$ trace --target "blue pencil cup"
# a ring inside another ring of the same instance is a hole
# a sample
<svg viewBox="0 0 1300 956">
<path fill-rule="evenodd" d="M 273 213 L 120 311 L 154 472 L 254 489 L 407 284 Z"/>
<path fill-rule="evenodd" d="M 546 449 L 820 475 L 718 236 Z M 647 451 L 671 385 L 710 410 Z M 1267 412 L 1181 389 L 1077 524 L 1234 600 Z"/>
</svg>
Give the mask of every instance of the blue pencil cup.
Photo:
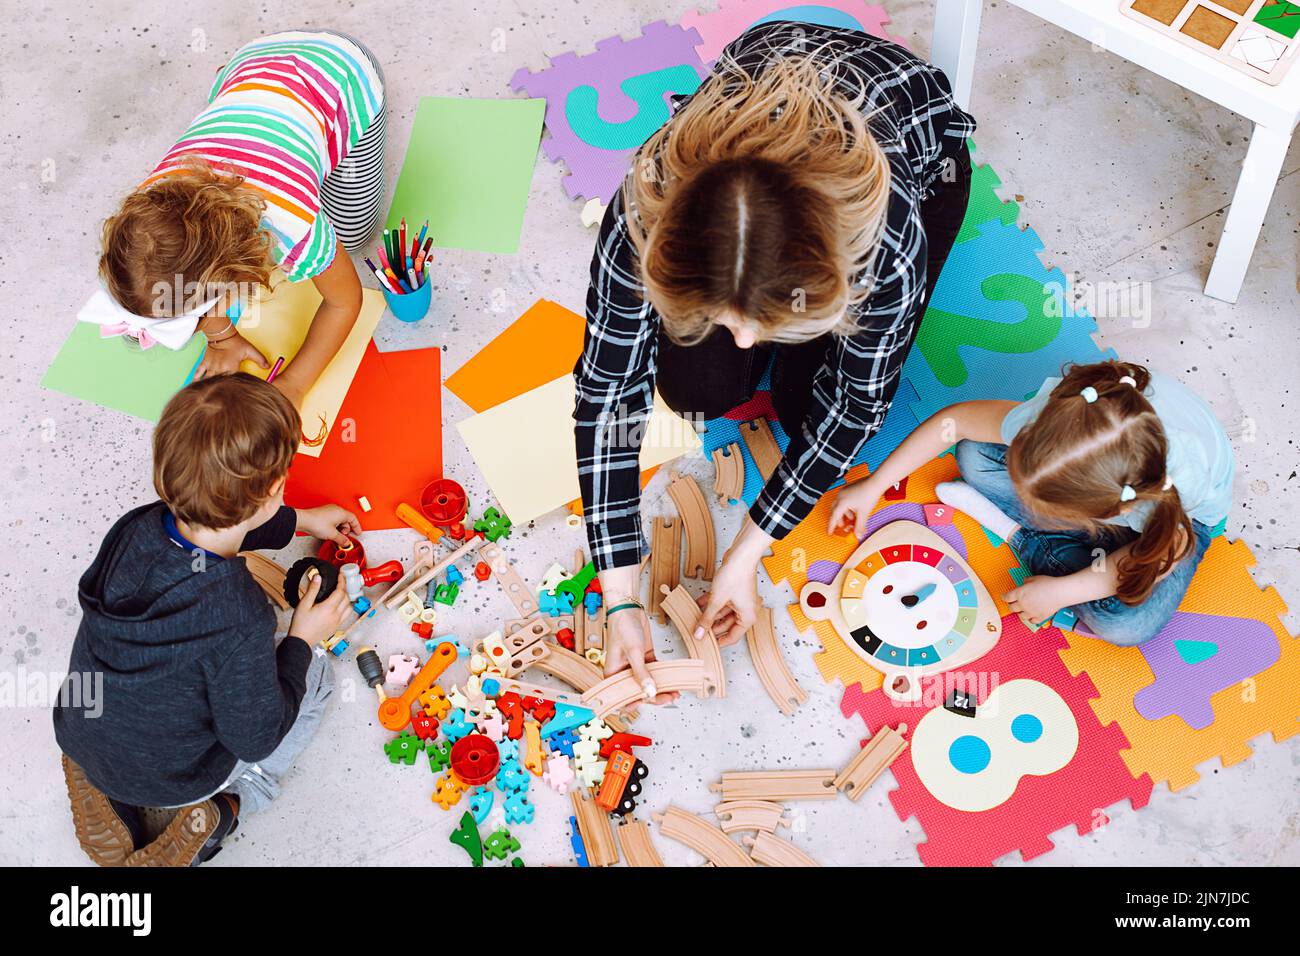
<svg viewBox="0 0 1300 956">
<path fill-rule="evenodd" d="M 418 321 L 426 315 L 431 305 L 431 282 L 427 277 L 423 284 L 413 292 L 399 295 L 387 289 L 381 289 L 385 297 L 389 309 L 398 320 L 409 323 Z"/>
</svg>

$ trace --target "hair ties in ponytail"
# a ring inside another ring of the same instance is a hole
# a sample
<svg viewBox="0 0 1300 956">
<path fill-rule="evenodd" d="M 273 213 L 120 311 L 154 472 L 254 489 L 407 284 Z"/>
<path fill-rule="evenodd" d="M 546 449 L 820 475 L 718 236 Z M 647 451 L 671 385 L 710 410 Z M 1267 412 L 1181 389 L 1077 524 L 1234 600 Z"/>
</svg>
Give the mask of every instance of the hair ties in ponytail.
<svg viewBox="0 0 1300 956">
<path fill-rule="evenodd" d="M 1098 392 L 1093 386 L 1087 386 L 1080 391 L 1080 396 L 1084 399 L 1086 403 L 1091 404 L 1097 401 L 1098 397 Z"/>
<path fill-rule="evenodd" d="M 1135 491 L 1131 485 L 1125 484 L 1122 489 L 1120 495 L 1120 502 L 1126 502 L 1134 500 L 1137 496 Z"/>
<path fill-rule="evenodd" d="M 1126 375 L 1119 378 L 1119 382 L 1129 385 L 1131 387 L 1136 388 L 1137 386 L 1136 380 L 1132 376 Z"/>
</svg>

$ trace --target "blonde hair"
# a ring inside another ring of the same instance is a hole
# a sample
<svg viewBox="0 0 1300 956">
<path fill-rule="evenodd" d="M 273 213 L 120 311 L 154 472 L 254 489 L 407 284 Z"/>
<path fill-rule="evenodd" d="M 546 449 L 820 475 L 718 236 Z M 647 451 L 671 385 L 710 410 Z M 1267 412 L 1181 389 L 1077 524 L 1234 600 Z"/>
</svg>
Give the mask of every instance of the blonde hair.
<svg viewBox="0 0 1300 956">
<path fill-rule="evenodd" d="M 153 480 L 156 491 L 178 520 L 214 530 L 233 527 L 256 513 L 279 480 L 286 476 L 299 443 L 301 423 L 298 411 L 280 390 L 253 375 L 238 372 L 201 379 L 180 390 L 166 405 L 153 434 Z"/>
<path fill-rule="evenodd" d="M 754 78 L 727 56 L 686 106 L 642 146 L 622 188 L 630 235 L 637 250 L 646 296 L 662 317 L 664 330 L 675 343 L 694 344 L 710 334 L 719 313 L 733 311 L 755 325 L 762 340 L 799 342 L 825 334 L 850 335 L 858 330 L 850 308 L 870 295 L 873 278 L 870 274 L 883 228 L 890 187 L 890 167 L 862 112 L 863 95 L 849 100 L 839 89 L 829 66 L 824 73 L 812 55 L 788 55 L 770 63 Z"/>
<path fill-rule="evenodd" d="M 110 295 L 127 310 L 141 316 L 177 316 L 210 297 L 211 291 L 241 283 L 268 288 L 273 266 L 269 236 L 260 223 L 266 204 L 258 193 L 243 185 L 244 177 L 220 172 L 200 158 L 190 157 L 183 168 L 134 192 L 126 198 L 118 211 L 104 222 L 99 271 Z M 173 293 L 178 282 L 184 291 Z"/>
<path fill-rule="evenodd" d="M 1100 534 L 1113 529 L 1105 520 L 1118 516 L 1126 505 L 1124 488 L 1132 489 L 1131 501 L 1148 503 L 1149 510 L 1142 532 L 1118 566 L 1117 598 L 1130 607 L 1145 600 L 1161 576 L 1191 552 L 1195 544 L 1193 526 L 1166 471 L 1168 441 L 1161 420 L 1144 394 L 1151 373 L 1142 365 L 1112 361 L 1068 367 L 1035 420 L 1012 437 L 1007 456 L 1008 472 L 1020 497 L 1034 515 L 1062 528 L 1077 528 Z M 1089 402 L 1082 393 L 1095 389 L 1096 399 Z"/>
</svg>

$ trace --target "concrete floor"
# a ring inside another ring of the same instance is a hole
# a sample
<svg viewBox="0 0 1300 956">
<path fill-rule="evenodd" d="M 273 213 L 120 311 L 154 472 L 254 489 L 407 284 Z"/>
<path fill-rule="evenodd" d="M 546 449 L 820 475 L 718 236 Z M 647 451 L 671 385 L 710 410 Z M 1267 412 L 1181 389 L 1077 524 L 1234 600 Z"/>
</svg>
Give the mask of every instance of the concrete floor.
<svg viewBox="0 0 1300 956">
<path fill-rule="evenodd" d="M 377 2 L 209 3 L 178 19 L 175 5 L 161 0 L 85 0 L 75 6 L 38 2 L 0 27 L 5 66 L 0 78 L 0 167 L 10 169 L 0 243 L 0 294 L 6 304 L 0 382 L 11 409 L 0 421 L 9 547 L 2 571 L 0 657 L 6 677 L 44 676 L 64 668 L 77 621 L 76 583 L 112 520 L 151 497 L 147 424 L 39 389 L 38 382 L 93 285 L 98 225 L 198 109 L 213 71 L 243 40 L 304 23 L 333 26 L 365 38 L 386 65 L 391 109 L 390 185 L 395 179 L 419 95 L 508 96 L 508 80 L 519 65 L 542 69 L 545 57 L 688 10 L 684 1 L 450 0 L 403 31 L 379 30 L 392 7 Z M 1239 304 L 1230 307 L 1200 294 L 1250 130 L 1246 122 L 1018 10 L 988 3 L 973 104 L 982 160 L 996 165 L 1008 196 L 1024 196 L 1022 217 L 1046 243 L 1044 258 L 1083 282 L 1149 281 L 1154 299 L 1150 327 L 1100 317 L 1102 343 L 1181 377 L 1208 397 L 1233 432 L 1238 458 L 1237 503 L 1227 533 L 1247 538 L 1259 560 L 1255 575 L 1300 608 L 1294 371 L 1298 363 L 1296 274 L 1300 147 L 1292 150 Z M 349 663 L 340 667 L 339 701 L 273 810 L 247 822 L 218 863 L 435 864 L 464 862 L 446 839 L 454 820 L 430 805 L 428 771 L 387 765 L 370 695 Z M 1225 771 L 1211 760 L 1200 783 L 1176 796 L 1159 789 L 1141 814 L 1120 806 L 1107 829 L 1084 838 L 1068 829 L 1040 864 L 1300 864 L 1300 737 L 1283 746 L 1262 739 L 1253 760 Z M 838 714 L 839 689 L 820 682 L 808 646 L 781 614 L 786 656 L 811 698 L 793 720 L 782 719 L 763 694 L 744 651 L 728 652 L 732 691 L 723 705 L 693 701 L 648 716 L 640 727 L 655 738 L 645 808 L 674 803 L 705 813 L 715 801 L 705 788 L 722 770 L 841 764 L 851 754 L 862 729 Z M 560 187 L 561 167 L 539 160 L 518 256 L 441 252 L 431 320 L 410 327 L 386 320 L 376 337 L 382 350 L 440 345 L 448 374 L 539 296 L 581 309 L 592 239 Z M 84 864 L 73 837 L 47 707 L 33 701 L 0 710 L 0 864 Z M 916 864 L 917 825 L 897 822 L 881 785 L 866 799 L 796 806 L 794 840 L 826 864 Z M 519 830 L 529 865 L 568 862 L 567 802 L 537 785 L 538 821 Z M 508 550 L 525 576 L 535 579 L 552 559 L 570 555 L 581 540 L 554 517 L 511 538 Z M 498 591 L 474 587 L 442 623 L 463 634 L 485 634 L 509 608 Z M 481 502 L 484 489 L 452 425 L 467 410 L 445 392 L 445 466 Z M 933 13 L 930 0 L 887 0 L 895 32 L 925 52 Z M 366 546 L 376 560 L 409 555 L 409 533 L 370 534 Z M 410 647 L 409 636 L 392 620 L 374 630 L 381 653 Z M 658 839 L 666 861 L 700 863 L 686 848 Z M 646 514 L 664 509 L 661 480 L 646 495 Z M 720 541 L 734 533 L 740 509 L 719 517 Z M 766 603 L 783 606 L 790 594 L 763 581 Z"/>
</svg>

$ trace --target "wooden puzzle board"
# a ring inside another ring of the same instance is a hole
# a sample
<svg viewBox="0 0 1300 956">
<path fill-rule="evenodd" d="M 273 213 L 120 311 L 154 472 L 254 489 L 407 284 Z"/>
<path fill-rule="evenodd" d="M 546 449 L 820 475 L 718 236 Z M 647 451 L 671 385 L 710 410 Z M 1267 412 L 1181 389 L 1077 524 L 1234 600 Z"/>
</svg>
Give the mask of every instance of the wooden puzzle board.
<svg viewBox="0 0 1300 956">
<path fill-rule="evenodd" d="M 1132 17 L 1227 65 L 1271 85 L 1279 84 L 1300 55 L 1300 3 L 1289 0 L 1121 0 L 1121 10 Z"/>
</svg>

